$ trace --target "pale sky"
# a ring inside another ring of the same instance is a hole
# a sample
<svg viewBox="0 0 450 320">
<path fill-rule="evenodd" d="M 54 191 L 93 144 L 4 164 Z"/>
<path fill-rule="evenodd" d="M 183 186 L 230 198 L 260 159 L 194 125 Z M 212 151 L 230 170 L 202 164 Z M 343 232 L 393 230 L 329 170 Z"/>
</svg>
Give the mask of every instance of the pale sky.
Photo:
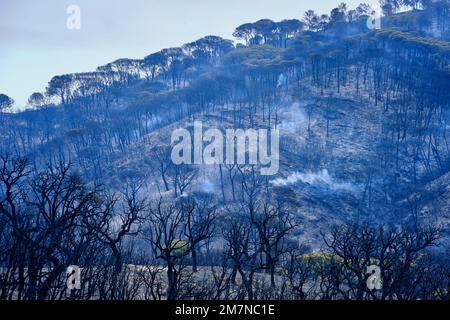
<svg viewBox="0 0 450 320">
<path fill-rule="evenodd" d="M 11 96 L 16 102 L 16 107 L 23 107 L 31 93 L 44 91 L 49 80 L 55 75 L 78 72 L 93 71 L 96 67 L 121 58 L 139 58 L 168 47 L 179 46 L 207 35 L 215 35 L 230 39 L 235 28 L 242 23 L 253 22 L 263 18 L 267 18 L 278 21 L 284 19 L 301 19 L 306 10 L 312 9 L 319 13 L 328 13 L 343 0 L 154 0 L 0 0 L 0 92 Z M 69 5 L 77 5 L 81 10 L 81 30 L 69 30 L 65 24 L 69 16 L 66 11 Z M 366 2 L 377 8 L 378 0 L 347 0 L 348 7 L 352 9 L 362 2 Z"/>
</svg>

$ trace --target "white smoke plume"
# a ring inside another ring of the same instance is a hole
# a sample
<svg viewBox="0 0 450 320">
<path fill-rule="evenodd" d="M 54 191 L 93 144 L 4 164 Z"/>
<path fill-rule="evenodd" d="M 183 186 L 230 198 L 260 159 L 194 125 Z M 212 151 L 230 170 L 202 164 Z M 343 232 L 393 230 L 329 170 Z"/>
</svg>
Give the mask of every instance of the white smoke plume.
<svg viewBox="0 0 450 320">
<path fill-rule="evenodd" d="M 290 175 L 285 179 L 281 178 L 276 179 L 271 182 L 275 186 L 285 186 L 292 185 L 298 182 L 302 182 L 311 185 L 319 186 L 327 188 L 332 190 L 339 191 L 346 191 L 350 192 L 355 193 L 359 191 L 359 187 L 352 183 L 346 182 L 340 182 L 335 180 L 329 173 L 327 169 L 324 169 L 318 172 L 307 172 L 303 173 L 299 172 L 295 172 Z"/>
</svg>

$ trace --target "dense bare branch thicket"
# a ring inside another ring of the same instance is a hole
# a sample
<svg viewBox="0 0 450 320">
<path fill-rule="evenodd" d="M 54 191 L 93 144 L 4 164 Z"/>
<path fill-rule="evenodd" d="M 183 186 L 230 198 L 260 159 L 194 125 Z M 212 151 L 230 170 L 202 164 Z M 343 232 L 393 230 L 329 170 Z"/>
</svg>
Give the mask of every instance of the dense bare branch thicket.
<svg viewBox="0 0 450 320">
<path fill-rule="evenodd" d="M 296 226 L 292 219 L 289 206 L 278 200 L 267 202 L 268 196 L 257 191 L 262 186 L 252 179 L 243 182 L 242 203 L 236 210 L 230 207 L 223 211 L 211 197 L 199 195 L 169 200 L 142 198 L 141 185 L 134 184 L 113 195 L 86 184 L 66 165 L 60 164 L 34 176 L 30 171 L 26 160 L 4 157 L 0 164 L 0 291 L 2 299 L 34 300 L 39 299 L 280 299 L 448 299 L 449 261 L 432 250 L 438 243 L 440 231 L 430 227 L 396 227 L 360 225 L 338 226 L 323 234 L 324 250 L 312 252 L 296 241 L 293 232 Z M 67 290 L 66 270 L 69 265 L 78 265 L 82 268 L 81 290 Z M 369 290 L 367 267 L 377 265 L 381 270 L 382 289 Z"/>
</svg>

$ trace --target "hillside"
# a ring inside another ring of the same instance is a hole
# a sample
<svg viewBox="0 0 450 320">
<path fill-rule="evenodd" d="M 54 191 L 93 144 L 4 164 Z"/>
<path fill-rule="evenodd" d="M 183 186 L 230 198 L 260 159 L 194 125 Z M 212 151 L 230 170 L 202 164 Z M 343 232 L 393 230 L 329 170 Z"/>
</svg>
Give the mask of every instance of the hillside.
<svg viewBox="0 0 450 320">
<path fill-rule="evenodd" d="M 386 252 L 398 253 L 395 259 L 415 270 L 425 263 L 425 253 L 436 252 L 436 259 L 443 263 L 450 243 L 450 38 L 448 2 L 442 1 L 424 8 L 383 16 L 380 30 L 367 29 L 368 11 L 339 8 L 321 23 L 295 20 L 276 22 L 265 19 L 239 26 L 234 34 L 239 44 L 212 35 L 176 48 L 165 49 L 139 60 L 123 59 L 98 67 L 95 72 L 55 76 L 51 79 L 46 91 L 30 110 L 18 113 L 0 113 L 0 149 L 4 162 L 1 204 L 5 215 L 16 199 L 27 199 L 16 205 L 21 211 L 42 202 L 46 208 L 44 193 L 59 185 L 45 178 L 54 167 L 69 167 L 83 183 L 76 188 L 98 192 L 86 213 L 90 224 L 99 217 L 99 238 L 109 253 L 88 261 L 106 260 L 121 275 L 123 263 L 163 265 L 182 272 L 184 265 L 208 267 L 212 260 L 232 273 L 233 280 L 239 273 L 241 297 L 253 299 L 252 274 L 265 272 L 271 275 L 271 286 L 275 287 L 275 274 L 281 278 L 290 272 L 286 263 L 334 264 L 340 268 L 347 257 L 340 250 L 340 241 L 362 241 L 348 244 L 356 254 L 348 259 L 362 270 L 374 259 L 382 263 Z M 174 165 L 171 156 L 173 131 L 182 127 L 192 132 L 195 121 L 201 121 L 204 129 L 280 130 L 279 169 L 275 175 L 261 176 L 259 164 Z M 17 197 L 9 200 L 9 160 L 26 157 L 30 175 L 23 175 L 23 185 L 17 185 Z M 181 204 L 181 213 L 189 212 L 190 200 L 201 213 L 197 218 L 178 221 L 165 244 L 151 237 L 178 219 L 176 205 Z M 407 298 L 403 284 L 378 296 L 353 290 L 348 297 Z M 214 210 L 215 227 L 195 239 L 195 222 L 204 223 Z M 393 277 L 400 277 L 396 263 L 385 263 Z M 39 229 L 32 218 L 22 226 L 27 230 Z M 169 283 L 166 298 L 180 298 Z M 338 289 L 333 297 L 319 294 L 322 298 L 346 298 Z M 154 246 L 153 256 L 147 252 L 147 240 Z M 390 235 L 394 249 L 383 246 Z M 131 246 L 143 254 L 133 256 Z M 162 211 L 158 201 L 163 201 L 167 208 Z M 237 248 L 237 243 L 247 244 L 247 248 Z M 67 250 L 57 249 L 64 258 Z M 239 249 L 252 253 L 238 255 Z M 18 191 L 28 185 L 31 191 Z M 109 193 L 120 192 L 116 199 Z"/>
</svg>

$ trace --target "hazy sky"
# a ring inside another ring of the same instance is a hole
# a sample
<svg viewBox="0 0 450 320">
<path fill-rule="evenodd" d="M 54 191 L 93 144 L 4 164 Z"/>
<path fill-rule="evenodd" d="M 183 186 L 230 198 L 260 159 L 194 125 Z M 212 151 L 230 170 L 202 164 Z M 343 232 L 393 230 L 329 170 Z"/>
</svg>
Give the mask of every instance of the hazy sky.
<svg viewBox="0 0 450 320">
<path fill-rule="evenodd" d="M 164 48 L 182 45 L 207 35 L 216 35 L 231 39 L 234 29 L 240 24 L 266 18 L 277 20 L 292 18 L 301 19 L 306 9 L 312 9 L 319 13 L 328 13 L 343 0 L 154 0 L 0 0 L 0 93 L 4 93 L 16 100 L 17 107 L 24 106 L 31 93 L 44 91 L 48 82 L 54 75 L 95 70 L 97 66 L 102 65 L 120 58 L 140 58 Z M 81 30 L 69 30 L 65 24 L 69 16 L 66 11 L 69 5 L 78 5 L 81 10 Z M 346 0 L 350 8 L 355 8 L 361 1 L 377 6 L 378 0 Z"/>
</svg>

